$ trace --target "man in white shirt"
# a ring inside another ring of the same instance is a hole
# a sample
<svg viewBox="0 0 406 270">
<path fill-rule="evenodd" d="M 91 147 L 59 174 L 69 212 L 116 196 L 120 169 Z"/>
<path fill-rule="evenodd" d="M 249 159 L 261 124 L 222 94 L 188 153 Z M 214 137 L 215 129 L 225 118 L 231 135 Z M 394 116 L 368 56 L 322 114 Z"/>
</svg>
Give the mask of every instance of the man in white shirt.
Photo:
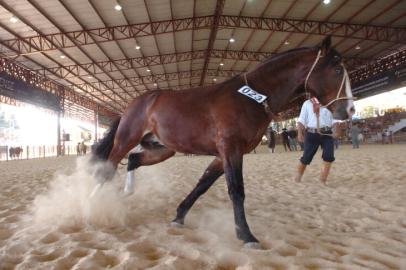
<svg viewBox="0 0 406 270">
<path fill-rule="evenodd" d="M 332 114 L 328 109 L 321 107 L 316 98 L 311 98 L 303 103 L 298 121 L 298 142 L 304 142 L 304 150 L 303 155 L 300 159 L 300 161 L 295 179 L 296 182 L 300 182 L 305 170 L 306 166 L 310 164 L 319 146 L 321 146 L 323 151 L 322 155 L 323 163 L 321 171 L 320 180 L 323 184 L 326 184 L 327 179 L 332 162 L 335 160 L 334 155 L 333 127 L 336 122 L 333 118 Z"/>
</svg>

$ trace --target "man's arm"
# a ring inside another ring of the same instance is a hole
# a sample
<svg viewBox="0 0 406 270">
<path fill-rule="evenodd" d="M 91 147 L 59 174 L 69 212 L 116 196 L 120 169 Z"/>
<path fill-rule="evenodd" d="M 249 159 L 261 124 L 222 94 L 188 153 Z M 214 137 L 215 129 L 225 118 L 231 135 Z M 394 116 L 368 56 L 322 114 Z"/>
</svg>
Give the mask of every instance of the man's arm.
<svg viewBox="0 0 406 270">
<path fill-rule="evenodd" d="M 333 121 L 333 125 L 332 127 L 333 135 L 332 133 L 333 138 L 337 139 L 341 137 L 342 135 L 342 126 L 340 121 Z"/>
<path fill-rule="evenodd" d="M 298 133 L 298 137 L 297 138 L 299 142 L 303 142 L 304 140 L 305 126 L 307 123 L 308 116 L 308 112 L 306 108 L 306 101 L 302 106 L 301 110 L 297 124 Z"/>
<path fill-rule="evenodd" d="M 299 121 L 297 125 L 298 131 L 298 137 L 297 137 L 299 142 L 303 142 L 304 140 L 305 126 L 300 122 Z"/>
</svg>

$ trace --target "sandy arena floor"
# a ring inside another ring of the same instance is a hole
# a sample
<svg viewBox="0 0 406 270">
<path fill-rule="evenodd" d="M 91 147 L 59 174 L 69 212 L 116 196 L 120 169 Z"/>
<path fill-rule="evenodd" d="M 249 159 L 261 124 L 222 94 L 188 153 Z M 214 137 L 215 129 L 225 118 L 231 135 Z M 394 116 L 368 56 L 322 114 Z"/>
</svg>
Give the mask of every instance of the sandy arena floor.
<svg viewBox="0 0 406 270">
<path fill-rule="evenodd" d="M 168 224 L 174 216 L 177 206 L 193 187 L 212 158 L 177 156 L 163 163 L 138 170 L 136 193 L 124 199 L 120 192 L 124 183 L 125 169 L 121 168 L 115 181 L 106 185 L 92 200 L 88 198 L 94 183 L 82 160 L 70 157 L 0 163 L 0 269 L 185 269 L 378 269 L 406 269 L 406 145 L 377 146 L 362 146 L 357 151 L 344 146 L 336 152 L 337 159 L 332 170 L 328 187 L 323 186 L 317 181 L 320 163 L 320 152 L 306 173 L 303 183 L 297 184 L 292 181 L 294 171 L 300 152 L 288 153 L 266 153 L 262 147 L 257 154 L 246 155 L 244 162 L 247 218 L 252 230 L 264 246 L 265 250 L 245 250 L 235 236 L 232 210 L 223 176 L 196 204 L 187 217 L 185 228 L 171 228 Z"/>
</svg>

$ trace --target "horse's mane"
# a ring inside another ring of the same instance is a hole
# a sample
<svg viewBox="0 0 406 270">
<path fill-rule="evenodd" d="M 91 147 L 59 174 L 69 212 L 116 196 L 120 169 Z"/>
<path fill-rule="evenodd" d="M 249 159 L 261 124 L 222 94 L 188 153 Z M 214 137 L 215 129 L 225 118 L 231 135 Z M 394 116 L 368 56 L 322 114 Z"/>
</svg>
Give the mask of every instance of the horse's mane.
<svg viewBox="0 0 406 270">
<path fill-rule="evenodd" d="M 299 47 L 301 48 L 296 48 L 292 49 L 282 52 L 273 54 L 268 58 L 263 61 L 258 65 L 254 68 L 257 68 L 263 65 L 269 64 L 277 61 L 284 57 L 293 55 L 304 51 L 308 51 L 313 49 L 316 47 Z M 341 60 L 341 56 L 334 48 L 330 48 L 329 52 L 326 56 L 326 63 L 329 62 L 334 59 L 335 56 L 339 56 L 339 60 Z"/>
<path fill-rule="evenodd" d="M 263 61 L 262 64 L 265 64 L 271 62 L 280 60 L 280 58 L 282 58 L 293 53 L 303 52 L 302 51 L 313 49 L 312 48 L 314 47 L 299 47 L 301 48 L 296 48 L 285 51 L 279 53 L 275 53 L 273 54 L 268 58 Z"/>
</svg>

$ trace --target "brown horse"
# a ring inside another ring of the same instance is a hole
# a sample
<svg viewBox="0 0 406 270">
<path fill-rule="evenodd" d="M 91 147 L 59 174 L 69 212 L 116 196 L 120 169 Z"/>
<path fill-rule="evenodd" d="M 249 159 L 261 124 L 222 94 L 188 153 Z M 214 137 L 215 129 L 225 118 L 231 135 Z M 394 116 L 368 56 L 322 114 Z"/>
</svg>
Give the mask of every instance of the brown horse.
<svg viewBox="0 0 406 270">
<path fill-rule="evenodd" d="M 284 110 L 291 100 L 306 92 L 318 98 L 321 104 L 327 104 L 336 119 L 346 119 L 353 113 L 352 96 L 347 73 L 341 62 L 341 56 L 331 47 L 331 38 L 327 37 L 319 46 L 307 48 L 299 48 L 275 55 L 244 75 L 236 76 L 222 83 L 211 86 L 179 91 L 167 91 L 161 90 L 151 91 L 136 98 L 128 107 L 121 117 L 111 127 L 109 132 L 94 150 L 94 156 L 100 160 L 106 160 L 112 165 L 110 170 L 99 171 L 98 177 L 101 182 L 111 179 L 118 164 L 127 153 L 137 145 L 142 145 L 142 151 L 129 155 L 126 191 L 130 192 L 133 184 L 133 170 L 141 166 L 151 165 L 161 162 L 173 156 L 176 152 L 209 155 L 215 156 L 193 190 L 179 205 L 174 223 L 182 225 L 187 213 L 197 199 L 225 172 L 229 195 L 233 205 L 237 237 L 249 247 L 260 247 L 258 240 L 252 234 L 247 223 L 244 210 L 243 155 L 253 150 L 259 143 L 274 114 Z M 237 91 L 245 85 L 268 97 L 262 105 Z M 346 91 L 341 91 L 344 85 Z"/>
</svg>

